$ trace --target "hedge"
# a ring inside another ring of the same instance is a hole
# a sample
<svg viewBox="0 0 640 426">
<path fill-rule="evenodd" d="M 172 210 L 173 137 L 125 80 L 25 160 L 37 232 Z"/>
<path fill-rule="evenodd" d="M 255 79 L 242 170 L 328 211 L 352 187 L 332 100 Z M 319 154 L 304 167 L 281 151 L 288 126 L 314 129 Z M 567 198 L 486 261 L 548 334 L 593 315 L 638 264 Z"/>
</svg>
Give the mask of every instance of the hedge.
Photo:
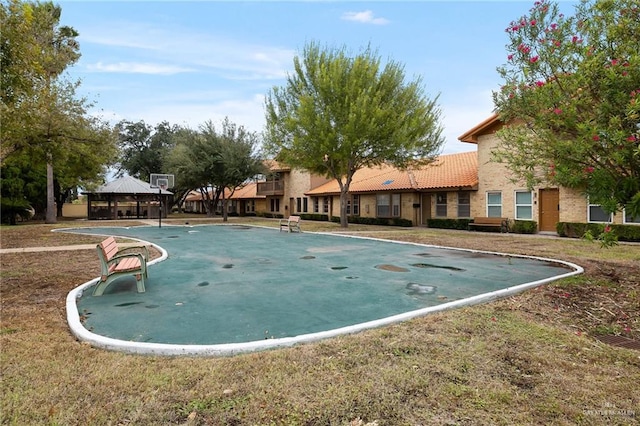
<svg viewBox="0 0 640 426">
<path fill-rule="evenodd" d="M 314 213 L 301 213 L 300 216 L 302 220 L 324 221 L 328 221 L 328 215 L 324 214 Z"/>
<path fill-rule="evenodd" d="M 604 224 L 600 223 L 585 223 L 563 222 L 559 222 L 556 227 L 558 235 L 562 237 L 577 238 L 582 238 L 588 230 L 594 235 L 598 235 L 604 230 Z M 610 224 L 612 232 L 614 232 L 617 236 L 619 241 L 640 242 L 640 226 L 634 225 Z"/>
<path fill-rule="evenodd" d="M 348 223 L 369 225 L 388 226 L 413 227 L 413 222 L 410 220 L 398 218 L 390 218 L 392 219 L 384 218 L 367 217 L 353 216 L 348 216 L 347 219 Z M 339 223 L 341 218 L 338 216 L 333 216 L 331 219 L 332 222 Z"/>
<path fill-rule="evenodd" d="M 534 221 L 514 220 L 510 227 L 510 232 L 521 234 L 533 234 L 537 233 L 537 223 L 538 222 Z"/>
<path fill-rule="evenodd" d="M 437 218 L 432 219 L 427 219 L 427 226 L 430 228 L 451 229 L 464 230 L 468 230 L 468 225 L 473 219 L 453 219 Z"/>
</svg>

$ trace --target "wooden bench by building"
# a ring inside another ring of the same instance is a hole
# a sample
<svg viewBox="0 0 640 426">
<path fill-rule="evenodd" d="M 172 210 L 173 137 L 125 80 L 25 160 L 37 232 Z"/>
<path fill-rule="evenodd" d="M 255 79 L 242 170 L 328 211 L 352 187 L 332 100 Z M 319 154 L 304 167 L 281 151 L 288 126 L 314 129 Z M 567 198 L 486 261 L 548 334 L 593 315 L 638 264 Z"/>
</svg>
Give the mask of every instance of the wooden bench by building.
<svg viewBox="0 0 640 426">
<path fill-rule="evenodd" d="M 478 230 L 478 228 L 491 229 L 499 229 L 500 232 L 509 232 L 509 218 L 491 217 L 475 217 L 468 225 L 468 230 Z"/>
</svg>

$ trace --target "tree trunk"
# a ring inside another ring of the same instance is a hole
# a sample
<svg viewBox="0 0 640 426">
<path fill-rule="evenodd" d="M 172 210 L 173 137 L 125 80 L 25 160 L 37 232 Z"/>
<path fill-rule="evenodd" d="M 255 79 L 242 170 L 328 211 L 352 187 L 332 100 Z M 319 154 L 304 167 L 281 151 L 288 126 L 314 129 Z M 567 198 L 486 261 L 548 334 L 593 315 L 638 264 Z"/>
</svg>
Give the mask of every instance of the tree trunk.
<svg viewBox="0 0 640 426">
<path fill-rule="evenodd" d="M 348 193 L 348 189 L 345 185 L 341 190 L 340 195 L 340 224 L 341 228 L 348 228 L 347 207 Z"/>
<path fill-rule="evenodd" d="M 227 222 L 228 221 L 227 210 L 227 201 L 224 194 L 224 190 L 223 188 L 222 195 L 222 210 L 223 208 L 222 214 L 223 218 L 223 222 Z"/>
<path fill-rule="evenodd" d="M 46 212 L 45 223 L 50 224 L 54 224 L 57 222 L 56 215 L 57 214 L 55 206 L 54 189 L 53 169 L 52 158 L 50 152 L 47 156 L 46 174 L 47 178 L 47 203 Z"/>
</svg>

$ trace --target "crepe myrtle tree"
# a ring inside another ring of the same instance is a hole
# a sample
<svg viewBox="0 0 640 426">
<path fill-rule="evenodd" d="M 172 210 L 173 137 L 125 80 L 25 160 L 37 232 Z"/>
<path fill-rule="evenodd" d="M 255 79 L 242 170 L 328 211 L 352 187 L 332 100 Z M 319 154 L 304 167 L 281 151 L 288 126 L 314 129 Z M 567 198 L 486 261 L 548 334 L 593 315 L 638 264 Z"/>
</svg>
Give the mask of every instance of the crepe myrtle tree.
<svg viewBox="0 0 640 426">
<path fill-rule="evenodd" d="M 349 187 L 356 170 L 388 162 L 403 169 L 413 163 L 430 161 L 438 154 L 443 142 L 440 120 L 441 112 L 436 102 L 438 97 L 430 99 L 424 94 L 420 77 L 407 83 L 403 66 L 393 60 L 383 65 L 378 53 L 368 47 L 356 55 L 350 55 L 345 48 L 322 47 L 313 42 L 306 45 L 301 56 L 294 57 L 294 69 L 283 87 L 273 87 L 266 97 L 266 131 L 265 150 L 279 160 L 313 173 L 337 180 L 340 188 L 340 222 L 342 227 L 348 227 L 346 210 Z"/>
<path fill-rule="evenodd" d="M 584 0 L 575 7 L 575 16 L 566 16 L 561 13 L 557 4 L 549 1 L 537 1 L 528 14 L 510 23 L 506 30 L 509 39 L 507 61 L 497 70 L 505 82 L 500 91 L 494 94 L 494 102 L 502 120 L 507 125 L 498 132 L 501 141 L 494 153 L 496 159 L 507 164 L 517 177 L 526 181 L 530 187 L 541 184 L 559 185 L 584 190 L 591 203 L 600 204 L 605 211 L 611 213 L 625 209 L 627 217 L 640 217 L 640 4 L 635 0 Z"/>
</svg>

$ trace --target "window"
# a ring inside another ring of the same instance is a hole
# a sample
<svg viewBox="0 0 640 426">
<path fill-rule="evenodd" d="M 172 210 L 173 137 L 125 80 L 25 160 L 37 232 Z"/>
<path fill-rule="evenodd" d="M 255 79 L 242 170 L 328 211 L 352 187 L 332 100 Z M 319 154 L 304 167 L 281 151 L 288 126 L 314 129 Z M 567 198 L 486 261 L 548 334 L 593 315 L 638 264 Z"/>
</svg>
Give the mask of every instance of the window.
<svg viewBox="0 0 640 426">
<path fill-rule="evenodd" d="M 319 213 L 319 197 L 313 197 L 313 212 L 315 213 Z"/>
<path fill-rule="evenodd" d="M 377 194 L 376 199 L 376 217 L 390 217 L 390 199 L 389 194 Z"/>
<path fill-rule="evenodd" d="M 255 212 L 255 200 L 247 200 L 245 206 L 245 212 L 247 213 L 251 213 Z"/>
<path fill-rule="evenodd" d="M 628 214 L 627 214 L 626 210 L 623 210 L 623 222 L 626 224 L 640 224 L 640 216 L 632 216 Z"/>
<path fill-rule="evenodd" d="M 608 214 L 602 209 L 600 205 L 594 204 L 588 204 L 588 222 L 595 222 L 608 223 L 612 221 L 612 215 Z"/>
<path fill-rule="evenodd" d="M 329 212 L 329 208 L 330 198 L 328 197 L 324 197 L 323 208 L 323 213 L 328 214 Z"/>
<path fill-rule="evenodd" d="M 302 200 L 299 196 L 296 200 L 296 212 L 298 212 L 298 213 L 302 211 Z"/>
<path fill-rule="evenodd" d="M 353 215 L 358 216 L 359 214 L 359 207 L 360 203 L 359 199 L 359 195 L 353 195 Z"/>
<path fill-rule="evenodd" d="M 502 217 L 502 196 L 501 192 L 487 192 L 487 217 Z"/>
<path fill-rule="evenodd" d="M 306 213 L 307 211 L 308 213 L 308 199 L 309 198 L 305 197 L 303 199 L 303 209 L 302 211 Z"/>
<path fill-rule="evenodd" d="M 436 217 L 446 217 L 447 215 L 447 193 L 445 192 L 439 192 L 437 193 L 436 194 Z"/>
<path fill-rule="evenodd" d="M 532 220 L 533 216 L 532 197 L 532 193 L 529 191 L 516 191 L 515 196 L 515 219 L 522 220 Z"/>
<path fill-rule="evenodd" d="M 399 217 L 400 215 L 400 194 L 392 194 L 392 216 L 395 217 Z"/>
<path fill-rule="evenodd" d="M 280 199 L 278 198 L 271 198 L 270 201 L 271 212 L 279 212 L 280 210 Z"/>
<path fill-rule="evenodd" d="M 470 218 L 470 196 L 471 196 L 469 191 L 462 191 L 458 193 L 458 218 Z"/>
<path fill-rule="evenodd" d="M 377 194 L 376 199 L 376 213 L 377 217 L 400 217 L 400 194 Z"/>
</svg>

